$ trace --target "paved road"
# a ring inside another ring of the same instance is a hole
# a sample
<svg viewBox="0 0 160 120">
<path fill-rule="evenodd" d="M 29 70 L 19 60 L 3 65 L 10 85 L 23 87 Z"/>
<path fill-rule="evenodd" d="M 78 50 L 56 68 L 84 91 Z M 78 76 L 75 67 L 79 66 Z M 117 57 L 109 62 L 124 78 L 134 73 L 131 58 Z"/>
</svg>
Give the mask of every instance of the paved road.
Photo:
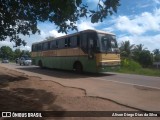
<svg viewBox="0 0 160 120">
<path fill-rule="evenodd" d="M 51 70 L 47 69 L 41 69 L 37 67 L 33 66 L 21 66 L 14 64 L 0 64 L 0 66 L 2 66 L 19 71 L 23 72 L 28 75 L 41 77 L 44 80 L 51 80 L 59 83 L 65 86 L 76 87 L 86 90 L 86 94 L 89 96 L 93 96 L 105 98 L 113 101 L 117 103 L 132 107 L 139 109 L 150 111 L 159 111 L 160 109 L 160 77 L 153 77 L 137 75 L 121 74 L 112 73 L 96 74 L 84 74 L 82 75 L 76 74 L 70 71 Z"/>
<path fill-rule="evenodd" d="M 139 75 L 124 74 L 118 73 L 107 73 L 109 74 L 113 74 L 113 75 L 97 78 L 95 79 L 104 80 L 109 80 L 113 82 L 116 82 L 121 84 L 136 85 L 146 87 L 158 89 L 160 89 L 160 77 L 147 76 Z"/>
<path fill-rule="evenodd" d="M 14 68 L 21 70 L 35 72 L 48 75 L 51 76 L 64 76 L 64 77 L 69 75 L 74 78 L 75 77 L 91 78 L 97 80 L 110 81 L 122 84 L 135 85 L 146 87 L 158 89 L 160 89 L 160 77 L 147 76 L 139 75 L 126 74 L 116 73 L 111 72 L 100 74 L 90 74 L 88 73 L 80 75 L 77 75 L 71 71 L 54 70 L 48 69 L 40 69 L 39 67 L 33 66 L 20 66 L 17 64 L 6 64 L 6 65 L 11 67 Z"/>
</svg>

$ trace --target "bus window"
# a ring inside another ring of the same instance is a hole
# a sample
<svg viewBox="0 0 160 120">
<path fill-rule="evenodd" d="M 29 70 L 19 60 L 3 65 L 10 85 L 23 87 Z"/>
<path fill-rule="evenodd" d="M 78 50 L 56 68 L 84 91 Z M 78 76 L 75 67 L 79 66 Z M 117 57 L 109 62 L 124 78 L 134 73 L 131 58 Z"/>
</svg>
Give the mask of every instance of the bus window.
<svg viewBox="0 0 160 120">
<path fill-rule="evenodd" d="M 49 42 L 45 42 L 44 44 L 43 42 L 43 50 L 49 50 Z"/>
<path fill-rule="evenodd" d="M 94 52 L 98 50 L 97 49 L 99 46 L 97 34 L 96 32 L 92 32 L 88 34 L 88 45 L 89 49 L 92 48 Z"/>
<path fill-rule="evenodd" d="M 100 46 L 101 52 L 115 52 L 112 50 L 118 48 L 116 40 L 116 37 L 113 35 L 102 34 L 98 34 L 100 43 Z"/>
<path fill-rule="evenodd" d="M 77 36 L 74 36 L 70 38 L 70 47 L 77 47 Z"/>
<path fill-rule="evenodd" d="M 38 44 L 38 48 L 37 46 L 38 49 L 36 50 L 41 51 L 42 49 L 42 43 Z"/>
<path fill-rule="evenodd" d="M 50 49 L 56 49 L 57 48 L 57 44 L 55 40 L 53 41 L 51 41 L 50 44 Z"/>
<path fill-rule="evenodd" d="M 81 36 L 77 35 L 77 46 L 80 46 L 80 37 Z"/>
<path fill-rule="evenodd" d="M 88 40 L 87 33 L 83 33 L 81 36 L 81 43 L 82 51 L 83 49 L 86 53 L 88 49 L 87 46 L 87 42 Z"/>
<path fill-rule="evenodd" d="M 66 38 L 65 41 L 65 47 L 70 47 L 70 38 Z"/>
<path fill-rule="evenodd" d="M 37 51 L 37 45 L 32 45 L 32 50 L 33 52 Z"/>
<path fill-rule="evenodd" d="M 61 39 L 59 40 L 58 41 L 58 48 L 65 48 L 65 39 Z"/>
</svg>

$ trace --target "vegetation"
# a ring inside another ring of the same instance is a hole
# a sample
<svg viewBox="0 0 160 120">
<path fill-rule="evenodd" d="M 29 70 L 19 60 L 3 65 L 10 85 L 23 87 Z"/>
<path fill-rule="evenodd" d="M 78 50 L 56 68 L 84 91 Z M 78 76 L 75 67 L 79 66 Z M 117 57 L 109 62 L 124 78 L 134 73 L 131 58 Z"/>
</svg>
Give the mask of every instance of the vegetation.
<svg viewBox="0 0 160 120">
<path fill-rule="evenodd" d="M 27 43 L 19 37 L 20 34 L 24 35 L 28 35 L 38 33 L 40 33 L 40 31 L 37 27 L 37 23 L 39 22 L 50 21 L 50 22 L 55 24 L 59 30 L 57 31 L 59 32 L 63 32 L 67 33 L 69 29 L 70 30 L 77 30 L 76 22 L 81 18 L 84 17 L 90 17 L 92 23 L 101 22 L 109 15 L 111 15 L 116 12 L 117 12 L 117 8 L 120 4 L 119 3 L 120 0 L 99 0 L 95 9 L 96 10 L 89 10 L 87 5 L 85 1 L 81 0 L 29 0 L 0 0 L 0 41 L 4 40 L 8 37 L 9 37 L 11 41 L 15 42 L 16 46 L 23 45 Z"/>
<path fill-rule="evenodd" d="M 19 49 L 14 50 L 14 51 L 8 46 L 2 46 L 0 49 L 0 59 L 6 58 L 10 60 L 15 60 L 15 59 L 20 57 L 26 55 L 30 57 L 31 57 L 31 53 L 28 51 L 26 51 L 22 50 L 22 51 Z"/>
<path fill-rule="evenodd" d="M 155 49 L 154 51 L 153 49 L 154 55 L 154 61 L 156 62 L 160 62 L 160 50 L 159 49 Z"/>
<path fill-rule="evenodd" d="M 117 72 L 123 73 L 134 74 L 144 75 L 153 76 L 160 76 L 160 70 L 155 69 L 151 68 L 143 68 L 139 63 L 134 61 L 135 60 L 129 59 L 125 59 L 121 61 L 121 67 Z"/>
<path fill-rule="evenodd" d="M 134 45 L 130 45 L 130 42 L 128 41 L 124 41 L 126 42 L 122 42 L 120 48 L 121 53 L 120 53 L 122 58 L 130 58 L 132 56 L 132 52 Z"/>
<path fill-rule="evenodd" d="M 146 48 L 144 48 L 142 44 L 136 45 L 131 45 L 129 41 L 124 41 L 126 42 L 122 42 L 120 46 L 121 62 L 121 69 L 117 71 L 123 73 L 139 74 L 144 75 L 156 76 L 160 76 L 160 70 L 153 68 L 153 62 L 160 62 L 160 53 L 159 49 L 157 49 L 153 50 L 153 54 Z"/>
</svg>

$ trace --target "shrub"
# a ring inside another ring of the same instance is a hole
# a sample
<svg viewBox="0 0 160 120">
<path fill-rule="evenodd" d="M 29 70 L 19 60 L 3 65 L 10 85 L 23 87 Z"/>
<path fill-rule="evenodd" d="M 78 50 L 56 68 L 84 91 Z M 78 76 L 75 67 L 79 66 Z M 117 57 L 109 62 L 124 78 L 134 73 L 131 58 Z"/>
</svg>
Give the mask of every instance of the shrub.
<svg viewBox="0 0 160 120">
<path fill-rule="evenodd" d="M 122 68 L 127 69 L 133 71 L 137 70 L 142 68 L 141 65 L 133 60 L 129 59 L 123 59 L 121 62 L 121 64 Z"/>
</svg>

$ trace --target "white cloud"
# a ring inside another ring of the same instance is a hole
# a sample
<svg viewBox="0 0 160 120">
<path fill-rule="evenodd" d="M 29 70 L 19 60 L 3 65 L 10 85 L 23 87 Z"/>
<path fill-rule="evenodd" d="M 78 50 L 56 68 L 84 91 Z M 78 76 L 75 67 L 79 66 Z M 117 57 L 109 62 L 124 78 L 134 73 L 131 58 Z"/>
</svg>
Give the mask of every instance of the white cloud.
<svg viewBox="0 0 160 120">
<path fill-rule="evenodd" d="M 101 24 L 99 23 L 94 23 L 94 24 L 87 20 L 82 20 L 84 21 L 80 21 L 77 25 L 79 31 L 90 29 L 95 29 L 96 26 L 97 28 L 97 26 Z"/>
<path fill-rule="evenodd" d="M 125 31 L 130 33 L 131 34 L 140 34 L 144 33 L 144 30 L 140 27 L 136 21 L 137 20 L 131 20 L 126 16 L 119 16 L 116 22 L 115 28 L 116 28 L 121 31 Z"/>
<path fill-rule="evenodd" d="M 132 35 L 130 36 L 122 36 L 118 37 L 118 43 L 121 43 L 123 41 L 128 41 L 129 40 L 131 44 L 135 44 L 136 45 L 141 44 L 145 45 L 143 46 L 149 49 L 147 50 L 153 51 L 155 49 L 160 49 L 160 44 L 159 46 L 160 40 L 160 33 L 159 35 L 151 36 L 135 36 L 137 35 L 133 36 Z"/>
<path fill-rule="evenodd" d="M 4 46 L 8 46 L 12 48 L 14 45 L 13 43 L 8 40 L 4 41 L 0 41 L 0 47 Z"/>
<path fill-rule="evenodd" d="M 114 31 L 113 27 L 109 27 L 102 29 L 103 31 L 112 32 Z"/>
<path fill-rule="evenodd" d="M 118 42 L 120 43 L 123 41 L 127 41 L 128 39 L 131 43 L 132 44 L 144 44 L 144 47 L 146 47 L 151 51 L 155 49 L 155 48 L 160 49 L 160 34 L 157 33 L 160 33 L 160 9 L 156 9 L 152 12 L 145 12 L 141 13 L 141 15 L 132 16 L 132 19 L 131 19 L 127 16 L 119 16 L 119 17 L 112 20 L 115 24 L 113 26 L 113 30 L 117 30 L 123 33 L 120 35 L 118 35 Z M 154 35 L 153 33 L 154 31 Z"/>
<path fill-rule="evenodd" d="M 49 30 L 49 35 L 52 36 L 57 37 L 64 36 L 66 34 L 64 33 L 59 33 L 55 30 L 51 30 L 50 32 Z"/>
<path fill-rule="evenodd" d="M 31 47 L 29 46 L 24 46 L 22 47 L 21 45 L 20 49 L 23 50 L 27 51 L 31 51 Z"/>
<path fill-rule="evenodd" d="M 152 12 L 154 13 L 144 12 L 140 15 L 139 16 L 135 16 L 131 19 L 127 16 L 120 16 L 114 20 L 115 22 L 114 30 L 115 29 L 117 29 L 124 32 L 127 32 L 134 35 L 137 34 L 135 35 L 140 35 L 145 33 L 149 31 L 153 31 L 157 32 L 159 31 L 160 33 L 160 9 L 156 9 Z"/>
<path fill-rule="evenodd" d="M 153 0 L 156 4 L 160 4 L 160 0 Z"/>
<path fill-rule="evenodd" d="M 0 48 L 3 46 L 9 46 L 12 50 L 19 49 L 24 50 L 31 51 L 31 47 L 29 46 L 24 46 L 14 47 L 15 45 L 15 43 L 11 42 L 7 39 L 4 41 L 0 41 Z"/>
</svg>

